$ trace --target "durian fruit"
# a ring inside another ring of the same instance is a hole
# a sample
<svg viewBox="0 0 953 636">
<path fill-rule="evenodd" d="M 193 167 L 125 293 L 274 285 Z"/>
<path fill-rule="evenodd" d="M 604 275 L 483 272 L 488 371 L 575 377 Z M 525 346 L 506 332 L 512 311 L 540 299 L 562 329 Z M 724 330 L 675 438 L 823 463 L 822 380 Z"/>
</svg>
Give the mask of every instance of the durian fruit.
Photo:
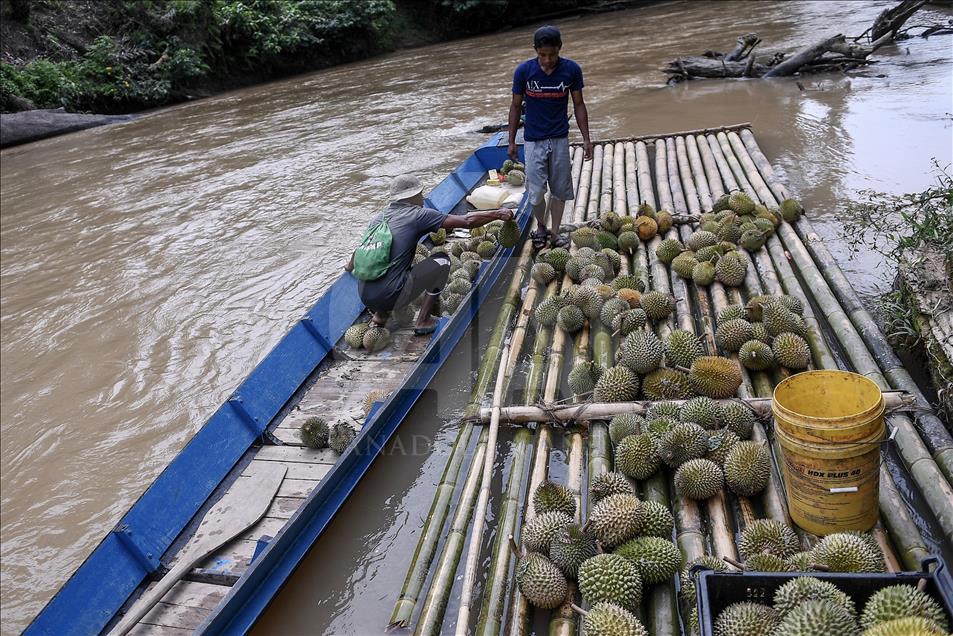
<svg viewBox="0 0 953 636">
<path fill-rule="evenodd" d="M 552 265 L 546 262 L 538 262 L 531 268 L 531 276 L 536 282 L 543 286 L 547 285 L 555 279 L 556 275 L 556 270 Z"/>
<path fill-rule="evenodd" d="M 682 464 L 675 473 L 674 481 L 676 489 L 679 495 L 695 500 L 708 499 L 721 491 L 724 481 L 722 470 L 712 461 L 705 459 L 691 459 Z"/>
<path fill-rule="evenodd" d="M 742 381 L 742 375 L 738 364 L 729 359 L 713 356 L 703 356 L 696 359 L 691 366 L 689 374 L 689 381 L 697 394 L 717 399 L 726 399 L 734 396 Z"/>
<path fill-rule="evenodd" d="M 330 433 L 328 425 L 324 419 L 317 417 L 309 417 L 303 423 L 300 430 L 300 437 L 305 446 L 314 449 L 322 449 L 327 447 Z"/>
<path fill-rule="evenodd" d="M 582 329 L 585 323 L 585 316 L 582 310 L 574 305 L 568 305 L 559 309 L 556 321 L 560 328 L 569 333 L 574 333 Z"/>
<path fill-rule="evenodd" d="M 622 288 L 616 294 L 617 298 L 628 303 L 630 309 L 640 308 L 641 302 L 641 293 L 637 290 L 626 288 Z"/>
<path fill-rule="evenodd" d="M 624 289 L 631 289 L 640 292 L 644 289 L 644 283 L 640 277 L 630 274 L 624 274 L 616 277 L 611 283 L 613 288 L 618 291 Z"/>
<path fill-rule="evenodd" d="M 679 424 L 677 420 L 667 417 L 659 417 L 646 421 L 645 430 L 647 433 L 659 442 Z"/>
<path fill-rule="evenodd" d="M 642 501 L 641 506 L 642 523 L 639 532 L 639 536 L 650 536 L 671 539 L 674 527 L 674 518 L 672 513 L 666 505 L 657 501 Z"/>
<path fill-rule="evenodd" d="M 568 375 L 568 381 L 569 387 L 574 395 L 584 395 L 590 393 L 594 388 L 596 383 L 603 372 L 603 367 L 597 363 L 589 361 L 582 361 L 574 366 Z"/>
<path fill-rule="evenodd" d="M 526 179 L 525 174 L 522 170 L 518 170 L 514 168 L 506 173 L 506 182 L 511 185 L 516 186 L 520 186 L 524 184 Z"/>
<path fill-rule="evenodd" d="M 554 538 L 550 545 L 550 557 L 553 563 L 569 578 L 575 580 L 577 576 L 579 566 L 584 562 L 598 553 L 597 542 L 594 536 L 577 524 L 571 524 L 560 534 Z"/>
<path fill-rule="evenodd" d="M 664 346 L 660 339 L 653 333 L 648 331 L 635 331 L 626 336 L 622 341 L 616 356 L 617 362 L 627 367 L 638 374 L 646 374 L 660 367 L 664 350 Z"/>
<path fill-rule="evenodd" d="M 486 259 L 493 257 L 497 249 L 497 243 L 487 240 L 479 243 L 476 248 L 476 252 L 480 255 L 481 258 Z"/>
<path fill-rule="evenodd" d="M 909 617 L 919 617 L 932 621 L 941 627 L 946 633 L 950 630 L 943 607 L 933 598 L 925 592 L 920 591 L 913 585 L 893 585 L 879 590 L 871 596 L 864 607 L 860 620 L 862 627 L 868 629 L 893 619 Z"/>
<path fill-rule="evenodd" d="M 811 600 L 800 605 L 786 614 L 781 620 L 774 634 L 778 636 L 860 636 L 860 631 L 853 616 L 841 606 L 825 600 Z"/>
<path fill-rule="evenodd" d="M 723 322 L 718 327 L 715 333 L 716 342 L 721 349 L 728 352 L 738 352 L 742 345 L 753 338 L 753 331 L 749 322 L 743 319 L 736 319 Z"/>
<path fill-rule="evenodd" d="M 672 270 L 679 276 L 684 279 L 691 279 L 694 268 L 699 262 L 695 257 L 694 252 L 690 251 L 684 251 L 673 260 L 670 265 Z"/>
<path fill-rule="evenodd" d="M 345 422 L 338 422 L 331 428 L 328 439 L 328 445 L 335 453 L 342 454 L 356 437 L 357 433 L 351 425 Z"/>
<path fill-rule="evenodd" d="M 462 295 L 453 293 L 448 290 L 444 290 L 440 296 L 440 307 L 442 315 L 450 315 L 454 313 L 462 301 L 463 297 Z"/>
<path fill-rule="evenodd" d="M 828 581 L 823 581 L 814 577 L 797 577 L 783 584 L 775 591 L 773 603 L 774 607 L 782 617 L 805 601 L 825 600 L 841 607 L 852 616 L 856 616 L 856 609 L 852 598 Z"/>
<path fill-rule="evenodd" d="M 419 255 L 425 257 L 429 255 L 429 251 L 425 244 L 417 243 L 415 247 L 415 255 Z"/>
<path fill-rule="evenodd" d="M 686 248 L 694 252 L 696 252 L 705 247 L 715 245 L 718 243 L 718 238 L 714 233 L 703 230 L 697 230 L 689 236 L 685 243 Z"/>
<path fill-rule="evenodd" d="M 610 298 L 603 303 L 600 313 L 599 319 L 606 328 L 611 328 L 615 317 L 621 313 L 630 309 L 630 305 L 627 301 L 620 298 Z"/>
<path fill-rule="evenodd" d="M 606 370 L 598 380 L 594 389 L 593 397 L 596 402 L 619 402 L 632 401 L 637 397 L 639 389 L 639 377 L 625 366 L 617 365 Z"/>
<path fill-rule="evenodd" d="M 720 245 L 710 245 L 700 249 L 695 253 L 695 257 L 698 262 L 712 262 L 718 257 L 720 257 L 723 251 Z"/>
<path fill-rule="evenodd" d="M 948 636 L 947 632 L 937 623 L 921 617 L 906 617 L 887 621 L 876 625 L 864 631 L 862 636 Z"/>
<path fill-rule="evenodd" d="M 446 242 L 447 234 L 446 229 L 440 228 L 435 232 L 430 232 L 429 237 L 432 242 L 436 247 L 442 245 Z"/>
<path fill-rule="evenodd" d="M 668 265 L 680 254 L 685 250 L 684 246 L 678 239 L 670 238 L 668 239 L 664 239 L 657 247 L 655 252 L 658 259 L 662 262 Z"/>
<path fill-rule="evenodd" d="M 762 248 L 770 235 L 760 229 L 749 229 L 742 233 L 739 240 L 739 245 L 749 252 L 756 252 Z"/>
<path fill-rule="evenodd" d="M 613 233 L 617 233 L 621 227 L 622 221 L 619 215 L 612 211 L 609 211 L 601 215 L 600 222 L 602 229 Z"/>
<path fill-rule="evenodd" d="M 647 216 L 640 216 L 635 219 L 635 230 L 641 240 L 647 242 L 654 238 L 658 232 L 658 225 L 654 218 L 651 218 Z"/>
<path fill-rule="evenodd" d="M 772 635 L 779 622 L 779 617 L 774 609 L 766 605 L 750 602 L 743 602 L 730 605 L 720 612 L 714 623 L 714 636 L 765 636 Z"/>
<path fill-rule="evenodd" d="M 681 561 L 681 553 L 677 546 L 669 540 L 652 536 L 639 536 L 619 546 L 614 553 L 627 559 L 635 565 L 644 584 L 652 585 L 666 582 L 673 578 L 679 569 Z"/>
<path fill-rule="evenodd" d="M 596 230 L 587 226 L 583 226 L 571 232 L 570 236 L 572 243 L 578 247 L 588 247 L 595 248 L 599 245 L 596 236 Z"/>
<path fill-rule="evenodd" d="M 764 323 L 756 321 L 751 323 L 753 334 L 753 339 L 769 345 L 773 342 L 773 338 L 765 326 Z"/>
<path fill-rule="evenodd" d="M 603 297 L 595 287 L 584 287 L 578 295 L 580 302 L 579 306 L 585 317 L 591 321 L 599 319 L 604 303 Z"/>
<path fill-rule="evenodd" d="M 672 331 L 665 341 L 664 348 L 666 364 L 673 367 L 690 367 L 694 360 L 704 355 L 701 340 L 692 331 L 680 329 Z"/>
<path fill-rule="evenodd" d="M 637 611 L 642 598 L 642 582 L 636 566 L 623 557 L 615 554 L 599 554 L 587 560 L 578 569 L 578 584 L 583 600 L 591 606 L 602 601 L 611 603 L 630 611 Z"/>
<path fill-rule="evenodd" d="M 596 238 L 598 245 L 602 248 L 618 249 L 617 237 L 611 232 L 603 230 L 596 231 Z"/>
<path fill-rule="evenodd" d="M 711 212 L 715 213 L 727 210 L 729 210 L 730 193 L 726 193 L 714 202 Z"/>
<path fill-rule="evenodd" d="M 749 557 L 744 563 L 745 570 L 759 572 L 791 572 L 795 571 L 794 567 L 789 564 L 783 559 L 772 554 L 762 553 L 757 553 Z"/>
<path fill-rule="evenodd" d="M 739 191 L 735 191 L 729 194 L 728 206 L 732 211 L 740 215 L 746 215 L 753 214 L 755 210 L 755 202 L 746 193 Z"/>
<path fill-rule="evenodd" d="M 556 324 L 558 313 L 562 306 L 562 300 L 558 297 L 553 296 L 542 301 L 536 308 L 534 312 L 534 317 L 537 323 L 545 327 L 551 327 Z"/>
<path fill-rule="evenodd" d="M 660 418 L 669 418 L 677 422 L 681 406 L 677 403 L 673 402 L 657 401 L 649 408 L 645 415 L 646 420 L 652 420 Z"/>
<path fill-rule="evenodd" d="M 731 304 L 719 311 L 716 317 L 716 323 L 719 327 L 724 323 L 733 320 L 742 319 L 746 319 L 746 312 L 744 306 L 737 304 Z"/>
<path fill-rule="evenodd" d="M 545 479 L 536 489 L 533 496 L 533 508 L 537 516 L 550 512 L 559 512 L 571 517 L 575 516 L 577 507 L 574 493 L 567 487 Z"/>
<path fill-rule="evenodd" d="M 771 348 L 775 359 L 779 365 L 789 369 L 796 370 L 805 369 L 810 365 L 811 359 L 811 353 L 810 348 L 806 341 L 800 336 L 793 333 L 785 332 L 779 334 L 775 337 Z"/>
<path fill-rule="evenodd" d="M 583 266 L 579 273 L 579 279 L 585 284 L 586 281 L 595 281 L 594 284 L 600 284 L 604 282 L 605 270 L 600 266 L 594 263 L 590 263 L 590 264 Z"/>
<path fill-rule="evenodd" d="M 793 555 L 784 559 L 784 561 L 794 572 L 806 572 L 814 570 L 814 562 L 813 553 L 810 551 L 799 551 Z"/>
<path fill-rule="evenodd" d="M 646 375 L 643 380 L 643 394 L 646 399 L 654 401 L 677 399 L 679 400 L 691 398 L 695 393 L 689 381 L 687 374 L 679 370 L 668 368 L 660 368 Z"/>
<path fill-rule="evenodd" d="M 716 276 L 718 281 L 727 286 L 734 287 L 740 287 L 744 282 L 747 269 L 747 261 L 742 258 L 738 252 L 729 252 L 722 256 L 718 261 L 716 267 Z"/>
<path fill-rule="evenodd" d="M 759 519 L 749 525 L 741 532 L 737 543 L 740 556 L 745 559 L 760 553 L 771 554 L 783 559 L 795 555 L 800 549 L 800 542 L 797 535 L 791 527 L 780 521 L 772 519 Z"/>
<path fill-rule="evenodd" d="M 690 460 L 703 457 L 708 451 L 708 432 L 698 425 L 693 423 L 679 423 L 661 437 L 659 444 L 659 456 L 669 467 L 676 468 Z"/>
<path fill-rule="evenodd" d="M 626 476 L 619 472 L 607 472 L 590 478 L 589 491 L 591 502 L 594 505 L 603 499 L 612 495 L 618 494 L 633 495 L 634 497 L 635 492 L 633 487 Z"/>
<path fill-rule="evenodd" d="M 587 526 L 589 531 L 595 536 L 605 548 L 610 549 L 637 535 L 640 529 L 642 521 L 641 501 L 633 495 L 625 494 L 614 494 L 606 497 L 599 501 L 591 510 Z"/>
<path fill-rule="evenodd" d="M 627 610 L 614 604 L 605 602 L 597 602 L 586 612 L 582 622 L 582 636 L 649 636 L 649 633 L 636 616 Z"/>
<path fill-rule="evenodd" d="M 646 325 L 647 319 L 645 312 L 640 307 L 622 312 L 613 319 L 612 326 L 613 331 L 619 333 L 619 335 L 625 336 L 633 332 L 641 329 Z"/>
<path fill-rule="evenodd" d="M 480 261 L 471 260 L 462 263 L 462 267 L 468 271 L 471 280 L 475 278 L 480 269 L 481 265 Z"/>
<path fill-rule="evenodd" d="M 543 555 L 533 552 L 529 552 L 520 558 L 517 564 L 515 574 L 519 590 L 531 605 L 545 609 L 552 609 L 561 605 L 567 597 L 569 590 L 568 582 L 558 567 Z"/>
<path fill-rule="evenodd" d="M 514 220 L 510 219 L 503 222 L 498 235 L 499 244 L 504 248 L 513 248 L 519 241 L 521 233 L 518 223 Z"/>
<path fill-rule="evenodd" d="M 762 319 L 768 331 L 772 336 L 776 336 L 781 333 L 790 332 L 800 335 L 803 333 L 803 328 L 796 314 L 790 310 L 782 303 L 778 301 L 772 301 L 764 303 L 762 311 Z"/>
<path fill-rule="evenodd" d="M 521 534 L 521 539 L 523 543 L 530 552 L 537 552 L 544 555 L 549 553 L 550 545 L 553 539 L 564 531 L 573 521 L 572 517 L 564 513 L 556 511 L 550 511 L 536 516 L 524 524 Z"/>
<path fill-rule="evenodd" d="M 469 270 L 465 269 L 462 265 L 457 269 L 451 271 L 450 276 L 451 280 L 458 278 L 460 278 L 469 282 L 471 281 Z"/>
<path fill-rule="evenodd" d="M 370 327 L 369 323 L 359 323 L 353 325 L 346 330 L 344 336 L 345 343 L 350 347 L 354 349 L 360 349 L 363 345 L 363 338 L 365 334 Z"/>
<path fill-rule="evenodd" d="M 619 250 L 630 254 L 634 253 L 641 241 L 638 235 L 635 231 L 625 231 L 619 233 L 617 242 Z"/>
<path fill-rule="evenodd" d="M 627 435 L 620 441 L 615 450 L 615 469 L 629 477 L 638 480 L 647 479 L 656 473 L 661 463 L 656 442 L 648 433 Z"/>
<path fill-rule="evenodd" d="M 540 255 L 538 258 L 549 264 L 555 269 L 557 273 L 564 273 L 566 264 L 570 257 L 569 251 L 564 248 L 556 247 Z"/>
<path fill-rule="evenodd" d="M 750 439 L 753 430 L 753 426 L 756 420 L 755 415 L 751 408 L 742 402 L 738 401 L 721 402 L 721 407 L 724 425 L 741 439 Z"/>
<path fill-rule="evenodd" d="M 691 277 L 693 282 L 699 286 L 707 286 L 712 284 L 715 280 L 716 268 L 710 261 L 701 261 L 694 266 Z"/>
<path fill-rule="evenodd" d="M 705 458 L 711 460 L 724 470 L 725 461 L 730 450 L 740 441 L 737 435 L 729 429 L 722 429 L 712 433 L 709 437 L 709 448 Z"/>
<path fill-rule="evenodd" d="M 603 248 L 601 251 L 608 259 L 612 267 L 612 276 L 621 268 L 622 260 L 621 256 L 617 250 L 609 248 Z"/>
<path fill-rule="evenodd" d="M 804 212 L 803 208 L 798 201 L 789 198 L 784 200 L 780 204 L 780 211 L 783 219 L 790 223 L 797 221 Z"/>
<path fill-rule="evenodd" d="M 761 371 L 769 369 L 774 366 L 775 361 L 773 350 L 768 344 L 756 339 L 752 339 L 745 342 L 738 350 L 738 358 L 742 365 L 747 369 L 755 371 Z"/>
<path fill-rule="evenodd" d="M 679 420 L 682 422 L 689 422 L 694 423 L 708 430 L 713 430 L 720 427 L 722 418 L 722 411 L 720 405 L 715 401 L 708 397 L 700 396 L 691 399 L 682 404 L 679 410 Z"/>
<path fill-rule="evenodd" d="M 380 350 L 387 346 L 390 341 L 390 331 L 384 327 L 380 327 L 372 324 L 366 331 L 362 339 L 363 347 L 372 353 Z"/>
<path fill-rule="evenodd" d="M 658 229 L 658 233 L 661 235 L 667 232 L 671 229 L 674 224 L 674 219 L 671 213 L 666 210 L 659 210 L 656 214 L 656 221 Z"/>
<path fill-rule="evenodd" d="M 624 413 L 613 417 L 610 421 L 608 427 L 609 438 L 615 447 L 627 436 L 640 434 L 642 428 L 645 424 L 645 420 L 639 415 L 632 413 Z"/>
<path fill-rule="evenodd" d="M 725 481 L 731 490 L 737 495 L 750 497 L 763 491 L 767 485 L 770 475 L 770 456 L 766 447 L 762 443 L 751 441 L 744 441 L 738 443 L 729 451 L 724 464 Z"/>
<path fill-rule="evenodd" d="M 383 402 L 389 397 L 390 393 L 389 391 L 381 390 L 371 390 L 365 397 L 363 401 L 363 411 L 365 415 L 369 414 L 373 406 L 377 402 Z"/>
<path fill-rule="evenodd" d="M 738 224 L 733 222 L 723 222 L 719 227 L 716 233 L 720 241 L 735 243 L 737 244 L 740 240 L 742 236 L 741 230 Z"/>
<path fill-rule="evenodd" d="M 462 295 L 465 295 L 469 293 L 472 287 L 470 282 L 461 278 L 456 278 L 450 282 L 447 288 L 449 292 Z"/>
<path fill-rule="evenodd" d="M 641 307 L 648 318 L 654 321 L 658 321 L 666 319 L 675 309 L 675 301 L 674 297 L 667 293 L 659 291 L 653 290 L 642 295 L 641 302 Z"/>
</svg>

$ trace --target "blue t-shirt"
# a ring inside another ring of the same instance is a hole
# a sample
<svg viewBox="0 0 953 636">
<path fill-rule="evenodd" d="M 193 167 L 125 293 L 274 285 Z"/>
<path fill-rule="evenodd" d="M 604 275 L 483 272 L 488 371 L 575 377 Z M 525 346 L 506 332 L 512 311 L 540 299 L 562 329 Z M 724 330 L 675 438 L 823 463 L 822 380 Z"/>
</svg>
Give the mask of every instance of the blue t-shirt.
<svg viewBox="0 0 953 636">
<path fill-rule="evenodd" d="M 559 57 L 554 71 L 548 75 L 541 69 L 537 57 L 519 64 L 514 73 L 512 93 L 523 95 L 526 106 L 524 129 L 524 138 L 529 141 L 537 141 L 549 138 L 560 138 L 568 135 L 569 127 L 567 108 L 570 91 L 580 90 L 584 87 L 582 70 L 578 64 L 571 59 Z"/>
</svg>

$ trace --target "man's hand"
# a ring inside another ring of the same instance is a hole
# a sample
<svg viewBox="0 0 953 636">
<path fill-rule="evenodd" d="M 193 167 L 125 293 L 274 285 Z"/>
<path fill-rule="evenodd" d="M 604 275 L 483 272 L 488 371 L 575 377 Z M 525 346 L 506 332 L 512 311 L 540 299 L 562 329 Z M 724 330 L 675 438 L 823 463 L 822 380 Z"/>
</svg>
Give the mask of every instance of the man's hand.
<svg viewBox="0 0 953 636">
<path fill-rule="evenodd" d="M 593 156 L 593 144 L 588 140 L 584 142 L 583 146 L 584 152 L 584 160 L 591 160 Z"/>
<path fill-rule="evenodd" d="M 510 142 L 508 145 L 508 155 L 514 162 L 518 161 L 518 148 L 516 142 Z"/>
<path fill-rule="evenodd" d="M 513 219 L 514 215 L 512 210 L 507 208 L 501 208 L 497 210 L 497 216 L 499 220 L 507 221 Z"/>
</svg>

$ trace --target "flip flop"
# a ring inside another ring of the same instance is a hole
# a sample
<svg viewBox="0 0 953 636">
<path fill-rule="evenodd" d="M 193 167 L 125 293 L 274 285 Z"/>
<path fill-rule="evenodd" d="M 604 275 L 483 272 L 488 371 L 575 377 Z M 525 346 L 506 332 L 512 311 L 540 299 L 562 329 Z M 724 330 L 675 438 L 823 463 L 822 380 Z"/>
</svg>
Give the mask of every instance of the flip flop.
<svg viewBox="0 0 953 636">
<path fill-rule="evenodd" d="M 533 247 L 537 250 L 543 249 L 546 245 L 549 238 L 549 232 L 546 230 L 535 230 L 530 235 L 531 240 Z"/>
<path fill-rule="evenodd" d="M 437 323 L 433 323 L 435 324 L 425 327 L 414 327 L 414 334 L 418 336 L 428 335 L 434 333 L 437 327 Z"/>
</svg>

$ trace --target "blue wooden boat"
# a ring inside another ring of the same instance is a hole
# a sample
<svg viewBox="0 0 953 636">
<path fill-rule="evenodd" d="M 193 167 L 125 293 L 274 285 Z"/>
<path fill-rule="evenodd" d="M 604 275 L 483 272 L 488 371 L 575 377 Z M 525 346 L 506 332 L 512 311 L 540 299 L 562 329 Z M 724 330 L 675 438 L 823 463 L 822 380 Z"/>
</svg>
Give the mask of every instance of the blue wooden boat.
<svg viewBox="0 0 953 636">
<path fill-rule="evenodd" d="M 265 590 L 276 590 L 332 518 L 446 360 L 495 286 L 515 248 L 501 249 L 481 266 L 470 293 L 453 315 L 442 319 L 432 339 L 413 338 L 410 330 L 395 333 L 393 344 L 380 353 L 355 352 L 336 356 L 336 343 L 365 310 L 358 296 L 356 279 L 344 272 L 228 398 L 95 549 L 27 628 L 26 635 L 94 634 L 110 630 L 144 593 L 172 566 L 210 509 L 240 483 L 245 483 L 256 465 L 284 465 L 289 471 L 262 519 L 227 548 L 206 559 L 168 594 L 209 610 L 242 576 L 253 559 L 267 567 L 255 568 L 254 608 L 263 609 Z M 336 409 L 353 410 L 370 388 L 389 390 L 389 398 L 371 408 L 356 439 L 343 455 L 301 447 L 297 432 L 307 412 L 306 395 Z M 427 195 L 427 206 L 458 215 L 467 211 L 466 195 L 486 180 L 488 169 L 498 168 L 506 158 L 506 137 L 502 132 L 477 149 Z M 355 386 L 343 392 L 338 383 L 348 367 L 363 364 L 374 370 Z M 523 200 L 515 216 L 524 232 L 531 216 Z M 180 627 L 195 628 L 206 613 L 191 613 Z M 284 539 L 268 548 L 266 538 L 281 530 Z"/>
</svg>

